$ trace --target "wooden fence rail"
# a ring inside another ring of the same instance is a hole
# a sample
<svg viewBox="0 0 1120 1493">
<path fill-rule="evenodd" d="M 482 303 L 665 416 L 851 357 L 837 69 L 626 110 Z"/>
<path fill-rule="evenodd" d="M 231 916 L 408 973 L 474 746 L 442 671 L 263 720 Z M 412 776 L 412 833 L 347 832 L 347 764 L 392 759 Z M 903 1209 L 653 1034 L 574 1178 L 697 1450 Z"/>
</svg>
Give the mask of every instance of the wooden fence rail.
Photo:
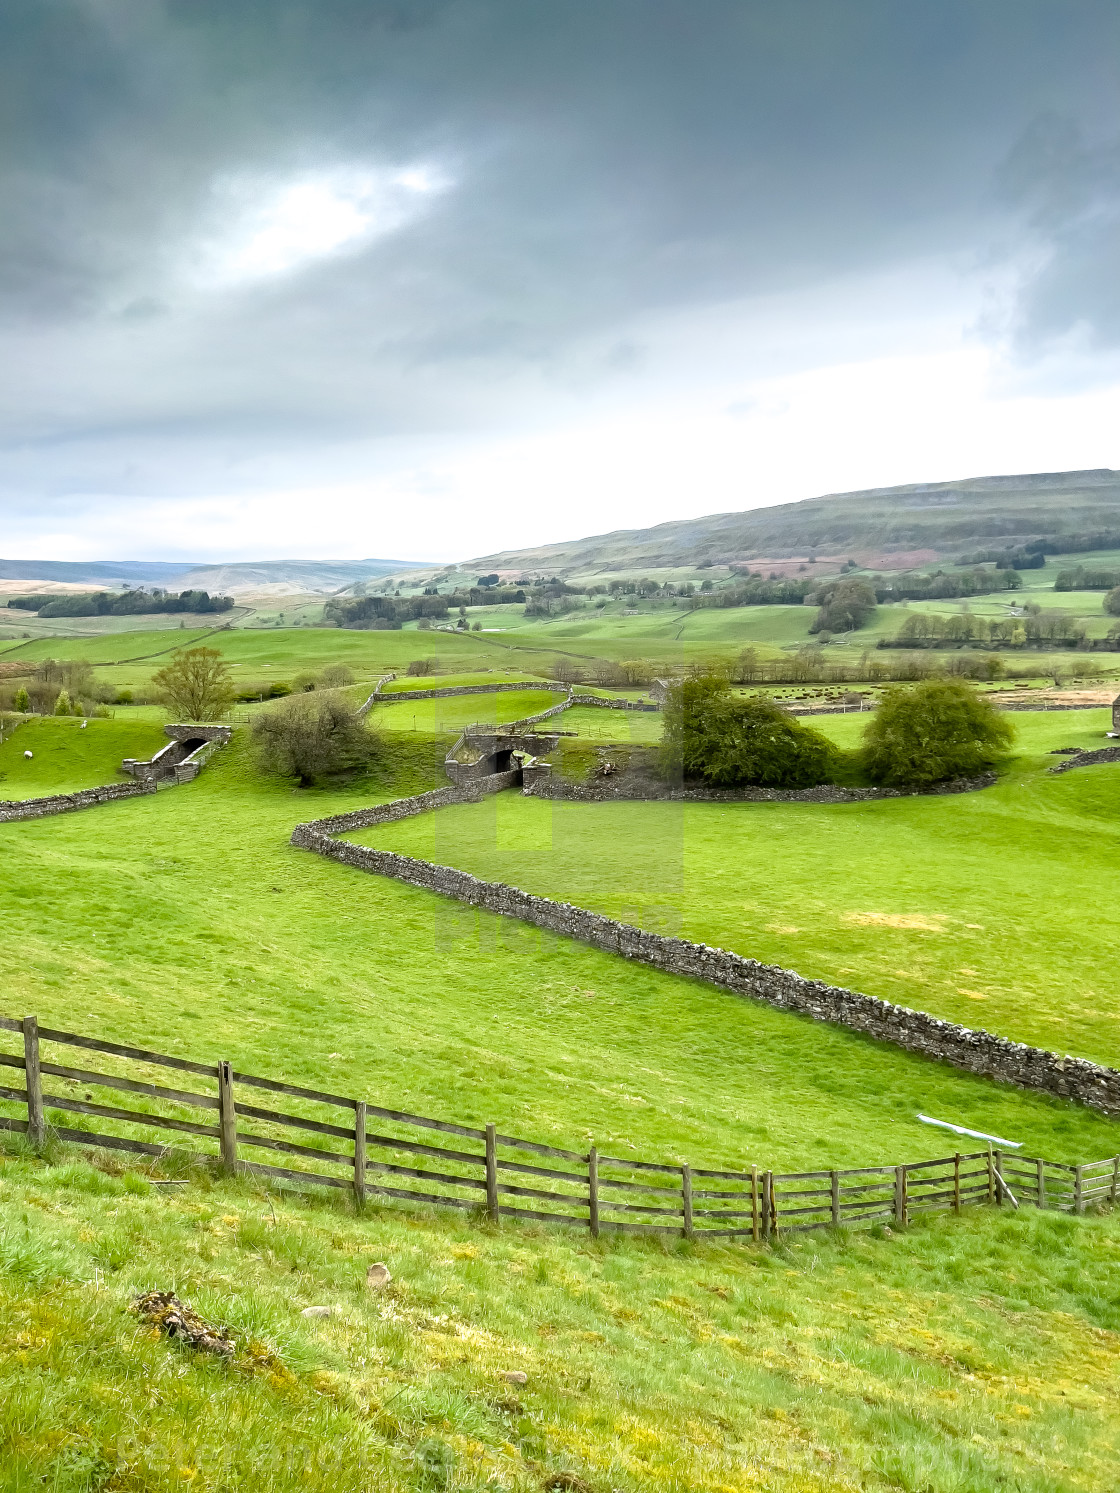
<svg viewBox="0 0 1120 1493">
<path fill-rule="evenodd" d="M 757 1167 L 715 1169 L 607 1156 L 592 1145 L 586 1154 L 499 1133 L 495 1125 L 466 1126 L 238 1072 L 229 1061 L 203 1063 L 39 1026 L 36 1019 L 0 1017 L 0 1033 L 12 1033 L 11 1051 L 0 1050 L 0 1068 L 17 1070 L 23 1087 L 0 1085 L 0 1129 L 22 1133 L 38 1148 L 53 1134 L 61 1140 L 160 1158 L 190 1138 L 190 1157 L 236 1171 L 299 1185 L 349 1189 L 360 1202 L 371 1196 L 477 1212 L 495 1222 L 502 1218 L 575 1224 L 595 1235 L 613 1231 L 769 1241 L 796 1232 L 887 1223 L 903 1225 L 920 1213 L 986 1204 L 1035 1207 L 1082 1213 L 1090 1206 L 1116 1202 L 1120 1193 L 1120 1156 L 1073 1166 L 989 1150 L 905 1163 L 783 1174 Z M 55 1048 L 78 1048 L 101 1056 L 97 1070 L 55 1061 Z M 155 1081 L 169 1069 L 201 1081 L 186 1089 Z M 135 1099 L 132 1105 L 104 1102 L 117 1094 Z M 431 1132 L 454 1139 L 440 1145 Z"/>
</svg>

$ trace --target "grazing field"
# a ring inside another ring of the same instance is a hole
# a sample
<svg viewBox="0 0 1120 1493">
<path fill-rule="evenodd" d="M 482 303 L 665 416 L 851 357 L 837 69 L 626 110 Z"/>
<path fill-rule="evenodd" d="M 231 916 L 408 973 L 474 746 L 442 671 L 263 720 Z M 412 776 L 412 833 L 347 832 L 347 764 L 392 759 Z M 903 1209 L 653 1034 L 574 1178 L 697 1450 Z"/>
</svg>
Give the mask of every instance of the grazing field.
<svg viewBox="0 0 1120 1493">
<path fill-rule="evenodd" d="M 517 649 L 515 661 L 510 646 L 477 633 L 402 631 L 348 631 L 336 629 L 292 628 L 253 630 L 224 627 L 208 632 L 141 631 L 107 637 L 36 640 L 0 646 L 0 660 L 36 661 L 50 657 L 87 659 L 97 667 L 99 676 L 114 686 L 130 688 L 146 684 L 177 648 L 202 645 L 217 649 L 232 668 L 235 681 L 269 678 L 290 680 L 300 673 L 312 672 L 332 664 L 347 664 L 359 679 L 371 683 L 388 672 L 403 673 L 411 659 L 436 657 L 441 672 L 470 673 L 489 668 L 508 669 L 515 662 L 517 670 L 546 679 L 556 655 L 532 645 Z"/>
<path fill-rule="evenodd" d="M 586 706 L 574 706 L 551 722 L 560 730 L 577 732 L 588 739 L 653 744 L 660 740 L 661 718 L 659 713 L 616 710 Z"/>
<path fill-rule="evenodd" d="M 370 711 L 368 719 L 376 730 L 415 730 L 425 733 L 455 731 L 474 723 L 504 723 L 537 714 L 561 702 L 564 697 L 556 692 L 529 689 L 492 694 L 455 696 L 424 700 L 403 701 L 398 704 L 379 703 Z M 567 712 L 556 722 L 566 730 Z"/>
<path fill-rule="evenodd" d="M 517 682 L 530 689 L 542 681 L 527 675 L 526 671 L 516 671 L 495 669 L 482 672 L 444 673 L 411 677 L 402 675 L 385 683 L 382 688 L 382 693 L 389 694 L 438 688 L 505 685 Z"/>
<path fill-rule="evenodd" d="M 834 1029 L 648 969 L 495 916 L 472 913 L 438 896 L 321 860 L 286 844 L 293 823 L 433 784 L 448 740 L 386 732 L 392 750 L 383 778 L 344 791 L 300 790 L 256 776 L 240 731 L 195 783 L 80 814 L 0 827 L 0 894 L 6 910 L 0 972 L 21 1007 L 50 1024 L 206 1060 L 229 1056 L 240 1069 L 471 1124 L 492 1120 L 518 1134 L 577 1148 L 595 1139 L 654 1160 L 796 1168 L 942 1155 L 946 1142 L 915 1119 L 922 1110 L 1026 1143 L 1028 1150 L 1062 1161 L 1109 1155 L 1120 1147 L 1116 1125 L 1073 1105 L 1005 1089 Z M 665 872 L 639 841 L 619 868 L 636 897 L 650 899 Z M 544 807 L 510 793 L 500 806 L 534 808 Z M 422 822 L 454 829 L 449 810 Z"/>
<path fill-rule="evenodd" d="M 368 1493 L 368 1489 L 650 1490 L 804 1493 L 1106 1490 L 1115 1486 L 1119 1221 L 991 1212 L 917 1225 L 892 1238 L 817 1238 L 767 1251 L 709 1245 L 666 1248 L 638 1240 L 592 1241 L 568 1232 L 478 1228 L 477 1223 L 368 1207 L 362 1216 L 234 1181 L 158 1187 L 137 1171 L 117 1176 L 63 1154 L 55 1165 L 0 1154 L 0 1460 L 6 1490 L 257 1489 L 261 1493 Z M 229 1366 L 160 1337 L 127 1310 L 137 1293 L 171 1288 L 237 1344 Z M 366 1268 L 383 1260 L 394 1279 L 380 1294 L 366 1290 Z M 333 1308 L 322 1321 L 299 1315 L 314 1305 Z"/>
<path fill-rule="evenodd" d="M 866 1235 L 820 1234 L 768 1248 L 585 1235 L 379 1205 L 296 1198 L 278 1182 L 215 1178 L 171 1157 L 127 1166 L 54 1145 L 39 1159 L 11 1137 L 0 1151 L 0 1479 L 4 1493 L 168 1493 L 174 1488 L 273 1493 L 505 1488 L 512 1493 L 752 1490 L 889 1493 L 1109 1493 L 1118 1453 L 1120 1219 L 981 1209 Z M 962 1143 L 917 1121 L 920 1111 L 1023 1143 L 1025 1152 L 1071 1162 L 1120 1152 L 1120 1125 L 1071 1103 L 1010 1089 L 289 847 L 294 823 L 442 784 L 442 759 L 461 724 L 547 709 L 559 696 L 531 690 L 377 706 L 381 759 L 366 779 L 306 791 L 258 774 L 244 727 L 192 785 L 82 813 L 0 826 L 0 1010 L 53 1025 L 406 1109 L 567 1146 L 678 1164 L 813 1169 L 944 1155 Z M 1060 1048 L 1117 1061 L 1117 1003 L 1107 984 L 1119 920 L 1108 900 L 1120 831 L 1120 765 L 1046 776 L 1053 746 L 1101 746 L 1107 711 L 1016 714 L 1020 753 L 996 788 L 977 794 L 850 805 L 551 804 L 514 793 L 381 829 L 370 838 Z M 114 720 L 31 719 L 0 748 L 0 798 L 115 782 L 121 757 L 147 755 L 166 738 L 139 710 Z M 238 1343 L 228 1366 L 162 1338 L 126 1310 L 137 1292 L 172 1289 Z M 560 728 L 653 740 L 660 717 L 582 708 L 559 717 Z M 812 723 L 853 747 L 866 721 L 841 715 Z M 366 1288 L 366 1268 L 381 1259 L 394 1277 L 384 1293 Z M 403 635 L 321 633 L 348 646 Z M 325 653 L 299 667 L 355 660 Z"/>
<path fill-rule="evenodd" d="M 683 935 L 1020 1040 L 1113 1064 L 1120 1062 L 1120 999 L 1112 979 L 1120 918 L 1111 890 L 1120 842 L 1120 764 L 1105 764 L 1051 777 L 1052 747 L 1104 745 L 1108 711 L 1016 713 L 1020 755 L 995 788 L 972 793 L 831 806 L 804 804 L 563 803 L 508 795 L 356 834 L 355 839 L 453 864 L 468 871 L 662 929 L 675 923 Z M 845 745 L 855 745 L 865 722 L 854 716 L 816 717 L 813 723 Z"/>
<path fill-rule="evenodd" d="M 32 717 L 9 734 L 0 746 L 0 799 L 19 800 L 52 794 L 72 792 L 109 783 L 130 781 L 119 768 L 124 757 L 148 758 L 169 740 L 155 722 L 90 719 L 85 724 L 76 718 Z M 24 752 L 31 750 L 32 760 L 25 760 Z"/>
</svg>

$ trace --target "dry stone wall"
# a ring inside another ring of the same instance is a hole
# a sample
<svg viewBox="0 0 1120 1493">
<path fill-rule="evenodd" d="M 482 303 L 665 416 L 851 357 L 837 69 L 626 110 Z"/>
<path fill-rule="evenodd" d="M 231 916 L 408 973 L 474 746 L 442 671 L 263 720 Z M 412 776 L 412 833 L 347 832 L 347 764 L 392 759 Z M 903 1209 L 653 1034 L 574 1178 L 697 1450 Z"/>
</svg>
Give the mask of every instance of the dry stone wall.
<svg viewBox="0 0 1120 1493">
<path fill-rule="evenodd" d="M 517 785 L 520 779 L 520 770 L 512 770 L 472 781 L 461 786 L 450 786 L 390 802 L 296 826 L 291 837 L 291 843 L 305 848 L 318 848 L 318 840 L 327 837 L 402 819 L 455 804 L 475 802 L 485 796 Z"/>
<path fill-rule="evenodd" d="M 21 801 L 0 801 L 0 822 L 39 818 L 83 809 L 105 803 L 155 793 L 157 789 L 154 782 L 106 785 L 68 794 L 62 794 Z"/>
<path fill-rule="evenodd" d="M 544 681 L 528 680 L 519 682 L 504 682 L 476 685 L 437 687 L 425 689 L 394 691 L 375 690 L 375 697 L 381 703 L 392 703 L 458 696 L 507 692 L 523 692 L 536 690 L 567 693 L 567 685 Z"/>
<path fill-rule="evenodd" d="M 567 704 L 571 706 L 589 706 L 593 707 L 644 712 L 660 712 L 661 706 L 654 701 L 633 701 L 617 698 L 607 698 L 594 695 L 572 693 Z"/>
<path fill-rule="evenodd" d="M 987 773 L 974 778 L 954 780 L 926 788 L 898 789 L 875 787 L 845 787 L 829 784 L 794 790 L 753 787 L 720 790 L 696 786 L 671 787 L 638 774 L 631 781 L 627 775 L 583 783 L 569 782 L 556 775 L 549 764 L 539 764 L 533 770 L 526 769 L 525 792 L 534 797 L 589 802 L 624 801 L 666 801 L 706 803 L 779 802 L 825 804 L 844 804 L 910 796 L 943 795 L 974 791 L 992 786 L 998 781 L 996 773 Z"/>
<path fill-rule="evenodd" d="M 1083 750 L 1057 765 L 1050 767 L 1048 771 L 1055 774 L 1066 772 L 1077 767 L 1115 761 L 1120 761 L 1120 746 L 1091 750 Z"/>
<path fill-rule="evenodd" d="M 373 872 L 527 923 L 673 974 L 705 981 L 744 997 L 847 1029 L 980 1076 L 1080 1102 L 1109 1115 L 1120 1115 L 1120 1072 L 1082 1059 L 1059 1055 L 819 981 L 718 948 L 656 934 L 568 904 L 481 879 L 446 866 L 333 838 L 336 834 L 474 798 L 509 785 L 517 772 L 500 774 L 465 788 L 445 789 L 342 816 L 297 826 L 290 843 L 357 869 Z"/>
</svg>

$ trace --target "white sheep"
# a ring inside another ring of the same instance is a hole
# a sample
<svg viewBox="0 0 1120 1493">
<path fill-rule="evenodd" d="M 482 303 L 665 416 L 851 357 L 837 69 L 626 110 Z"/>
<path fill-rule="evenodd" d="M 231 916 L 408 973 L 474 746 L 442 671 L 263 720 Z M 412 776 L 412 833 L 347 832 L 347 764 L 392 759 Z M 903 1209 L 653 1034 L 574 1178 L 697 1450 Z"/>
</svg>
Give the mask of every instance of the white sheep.
<svg viewBox="0 0 1120 1493">
<path fill-rule="evenodd" d="M 29 750 L 25 750 L 24 754 L 24 758 L 28 760 L 33 759 L 33 753 Z"/>
</svg>

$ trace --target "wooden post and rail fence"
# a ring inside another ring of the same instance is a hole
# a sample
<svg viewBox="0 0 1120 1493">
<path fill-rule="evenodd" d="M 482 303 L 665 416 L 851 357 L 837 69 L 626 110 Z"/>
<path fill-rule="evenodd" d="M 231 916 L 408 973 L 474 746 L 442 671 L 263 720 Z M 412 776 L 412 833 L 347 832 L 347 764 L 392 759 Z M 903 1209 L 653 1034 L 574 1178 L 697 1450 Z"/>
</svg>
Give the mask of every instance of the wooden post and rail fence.
<svg viewBox="0 0 1120 1493">
<path fill-rule="evenodd" d="M 907 1163 L 779 1174 L 756 1166 L 716 1169 L 603 1155 L 593 1144 L 586 1154 L 500 1133 L 494 1124 L 470 1127 L 242 1073 L 229 1062 L 203 1063 L 39 1026 L 37 1019 L 0 1017 L 0 1035 L 11 1033 L 0 1067 L 19 1070 L 24 1087 L 0 1085 L 0 1129 L 24 1134 L 37 1149 L 51 1137 L 75 1144 L 213 1165 L 298 1187 L 327 1186 L 350 1191 L 360 1205 L 370 1196 L 477 1212 L 494 1223 L 503 1218 L 577 1225 L 596 1237 L 607 1231 L 670 1233 L 690 1239 L 725 1238 L 767 1242 L 801 1231 L 888 1223 L 903 1226 L 920 1213 L 979 1205 L 1033 1206 L 1076 1213 L 1118 1198 L 1120 1156 L 1075 1166 L 987 1150 Z M 54 1060 L 59 1047 L 100 1054 L 99 1072 Z M 190 1091 L 151 1081 L 169 1069 L 200 1081 Z M 129 1107 L 102 1102 L 95 1089 L 132 1097 Z M 291 1166 L 247 1159 L 262 1152 L 279 1153 Z M 458 1140 L 442 1146 L 419 1137 L 433 1131 Z M 284 1111 L 255 1103 L 268 1094 Z"/>
</svg>

